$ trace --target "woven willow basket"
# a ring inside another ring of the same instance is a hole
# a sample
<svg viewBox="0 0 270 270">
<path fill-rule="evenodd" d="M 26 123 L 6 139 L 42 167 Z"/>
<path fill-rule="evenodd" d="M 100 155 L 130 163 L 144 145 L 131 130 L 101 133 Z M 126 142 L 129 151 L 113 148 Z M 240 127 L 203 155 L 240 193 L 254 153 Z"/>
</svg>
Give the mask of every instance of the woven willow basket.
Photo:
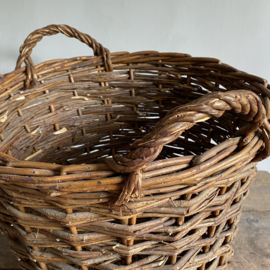
<svg viewBox="0 0 270 270">
<path fill-rule="evenodd" d="M 178 53 L 161 53 L 153 51 L 111 53 L 89 36 L 65 25 L 50 25 L 29 35 L 22 46 L 15 71 L 0 77 L 0 210 L 1 228 L 10 235 L 10 245 L 18 258 L 22 269 L 52 269 L 56 270 L 97 269 L 108 270 L 153 269 L 224 270 L 233 253 L 232 244 L 236 234 L 243 201 L 248 194 L 249 186 L 256 177 L 256 163 L 270 155 L 269 135 L 270 131 L 270 88 L 266 80 L 240 71 L 213 58 L 200 58 Z M 35 66 L 30 55 L 37 42 L 43 38 L 57 33 L 76 38 L 93 49 L 95 56 L 88 56 L 48 61 Z"/>
</svg>

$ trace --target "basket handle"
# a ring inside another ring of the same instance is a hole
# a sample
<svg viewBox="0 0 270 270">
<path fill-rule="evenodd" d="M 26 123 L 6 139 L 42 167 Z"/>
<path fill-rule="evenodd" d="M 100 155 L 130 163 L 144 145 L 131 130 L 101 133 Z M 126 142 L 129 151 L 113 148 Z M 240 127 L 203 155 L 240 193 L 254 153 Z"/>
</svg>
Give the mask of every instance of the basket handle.
<svg viewBox="0 0 270 270">
<path fill-rule="evenodd" d="M 259 129 L 262 130 L 265 146 L 264 150 L 256 158 L 256 162 L 264 159 L 270 155 L 270 143 L 269 139 L 270 131 L 270 126 L 266 116 L 266 112 L 261 100 L 255 93 L 247 90 L 237 90 L 225 92 L 216 92 L 208 94 L 187 104 L 176 107 L 167 113 L 167 115 L 157 123 L 152 131 L 144 136 L 142 139 L 138 139 L 132 144 L 130 153 L 125 157 L 116 154 L 113 159 L 108 159 L 106 162 L 109 167 L 119 172 L 126 173 L 131 172 L 115 205 L 121 205 L 129 200 L 132 195 L 140 196 L 141 178 L 141 171 L 147 163 L 156 159 L 160 153 L 164 145 L 176 140 L 184 131 L 189 129 L 199 122 L 205 121 L 212 117 L 221 117 L 225 111 L 232 110 L 236 113 L 247 114 L 246 121 L 253 122 L 253 127 L 251 128 L 253 132 Z M 243 141 L 249 141 L 248 135 Z"/>
<path fill-rule="evenodd" d="M 86 44 L 93 49 L 94 55 L 103 57 L 105 67 L 106 71 L 113 71 L 110 55 L 110 51 L 99 43 L 94 39 L 90 36 L 75 29 L 67 25 L 58 25 L 52 24 L 40 29 L 38 29 L 31 33 L 25 40 L 23 44 L 20 48 L 20 54 L 17 60 L 16 69 L 20 68 L 23 62 L 25 63 L 27 75 L 26 80 L 26 88 L 29 88 L 35 86 L 37 82 L 37 74 L 35 70 L 35 67 L 31 58 L 32 49 L 36 46 L 37 42 L 41 41 L 44 36 L 49 36 L 61 33 L 68 37 L 72 37 L 77 39 Z"/>
</svg>

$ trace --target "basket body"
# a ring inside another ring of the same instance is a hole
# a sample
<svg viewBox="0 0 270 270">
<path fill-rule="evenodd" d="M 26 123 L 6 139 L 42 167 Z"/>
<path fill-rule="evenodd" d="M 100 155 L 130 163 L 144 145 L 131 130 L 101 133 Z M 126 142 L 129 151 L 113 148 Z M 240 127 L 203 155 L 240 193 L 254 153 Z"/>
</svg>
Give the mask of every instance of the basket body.
<svg viewBox="0 0 270 270">
<path fill-rule="evenodd" d="M 25 59 L 26 67 L 20 68 L 0 78 L 0 140 L 0 201 L 0 227 L 11 236 L 11 248 L 19 258 L 22 269 L 65 269 L 70 270 L 85 269 L 190 269 L 226 269 L 228 260 L 233 254 L 232 244 L 236 235 L 243 202 L 248 193 L 249 186 L 255 178 L 257 161 L 269 155 L 269 87 L 266 81 L 258 77 L 244 73 L 215 59 L 209 58 L 198 58 L 175 53 L 142 52 L 134 53 L 121 52 L 110 54 L 110 64 L 104 65 L 104 56 L 91 56 L 49 61 L 35 66 L 34 76 L 28 65 L 31 61 Z M 123 199 L 116 201 L 121 192 Z M 29 76 L 33 79 L 25 84 Z"/>
</svg>

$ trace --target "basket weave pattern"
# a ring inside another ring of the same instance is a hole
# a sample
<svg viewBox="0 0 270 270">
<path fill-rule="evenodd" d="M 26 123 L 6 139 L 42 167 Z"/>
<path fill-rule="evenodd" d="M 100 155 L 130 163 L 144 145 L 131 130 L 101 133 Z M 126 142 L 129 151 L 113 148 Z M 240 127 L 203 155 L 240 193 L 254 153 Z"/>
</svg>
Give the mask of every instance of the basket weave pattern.
<svg viewBox="0 0 270 270">
<path fill-rule="evenodd" d="M 237 232 L 237 224 L 240 218 L 242 204 L 257 173 L 256 163 L 270 155 L 269 135 L 270 131 L 270 88 L 266 80 L 240 71 L 213 58 L 192 57 L 186 54 L 146 51 L 133 53 L 123 52 L 112 53 L 91 37 L 65 25 L 51 25 L 31 33 L 21 47 L 15 71 L 0 77 L 0 228 L 9 234 L 11 247 L 20 261 L 21 268 L 31 270 L 122 269 L 201 270 L 226 269 L 228 261 L 233 254 L 232 244 Z M 57 33 L 76 38 L 93 49 L 94 56 L 75 57 L 70 59 L 57 59 L 34 65 L 30 55 L 37 42 L 43 38 Z"/>
</svg>

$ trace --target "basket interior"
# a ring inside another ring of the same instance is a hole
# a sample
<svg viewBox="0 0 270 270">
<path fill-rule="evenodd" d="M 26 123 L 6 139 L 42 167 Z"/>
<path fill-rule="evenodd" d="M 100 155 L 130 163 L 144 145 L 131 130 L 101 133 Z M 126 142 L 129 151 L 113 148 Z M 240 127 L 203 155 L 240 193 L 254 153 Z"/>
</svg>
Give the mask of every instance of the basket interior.
<svg viewBox="0 0 270 270">
<path fill-rule="evenodd" d="M 142 63 L 130 68 L 125 64 L 115 67 L 113 72 L 101 72 L 101 68 L 96 67 L 54 72 L 50 71 L 49 64 L 39 76 L 39 82 L 37 86 L 31 89 L 23 90 L 24 84 L 15 82 L 9 87 L 1 90 L 1 114 L 2 124 L 0 150 L 22 160 L 39 161 L 62 164 L 100 163 L 103 159 L 116 153 L 125 155 L 129 150 L 131 143 L 151 131 L 155 124 L 171 109 L 178 105 L 187 103 L 208 93 L 216 91 L 223 91 L 243 88 L 243 81 L 229 78 L 219 77 L 204 69 L 197 71 L 197 76 L 187 76 L 195 67 L 160 65 Z M 205 122 L 198 123 L 175 141 L 165 146 L 158 159 L 187 155 L 197 155 L 232 136 L 237 129 L 245 124 L 244 118 L 231 112 L 227 112 L 219 119 L 211 119 Z M 12 89 L 9 96 L 3 94 Z"/>
</svg>

